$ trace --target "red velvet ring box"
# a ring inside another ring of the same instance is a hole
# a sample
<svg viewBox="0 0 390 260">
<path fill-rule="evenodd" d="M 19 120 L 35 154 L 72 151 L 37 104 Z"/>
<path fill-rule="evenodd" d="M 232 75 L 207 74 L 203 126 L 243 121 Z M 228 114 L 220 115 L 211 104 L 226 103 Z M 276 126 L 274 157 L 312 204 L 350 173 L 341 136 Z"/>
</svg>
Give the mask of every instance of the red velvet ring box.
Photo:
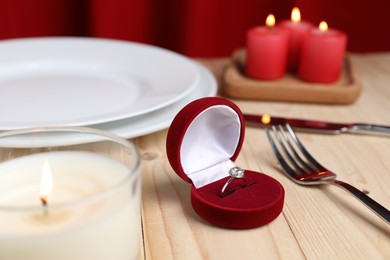
<svg viewBox="0 0 390 260">
<path fill-rule="evenodd" d="M 234 162 L 238 155 L 243 143 L 245 129 L 243 116 L 240 110 L 235 104 L 228 100 L 216 97 L 207 97 L 193 101 L 183 108 L 175 117 L 169 129 L 167 139 L 167 156 L 172 167 L 183 180 L 192 184 L 191 191 L 191 200 L 192 206 L 196 213 L 205 220 L 213 224 L 223 227 L 240 229 L 257 227 L 268 223 L 275 219 L 281 212 L 284 204 L 284 189 L 279 182 L 267 175 L 249 170 L 245 170 L 244 174 L 246 187 L 242 179 L 235 179 L 225 188 L 235 191 L 226 196 L 221 196 L 221 192 L 226 182 L 230 179 L 229 170 L 236 166 Z"/>
</svg>

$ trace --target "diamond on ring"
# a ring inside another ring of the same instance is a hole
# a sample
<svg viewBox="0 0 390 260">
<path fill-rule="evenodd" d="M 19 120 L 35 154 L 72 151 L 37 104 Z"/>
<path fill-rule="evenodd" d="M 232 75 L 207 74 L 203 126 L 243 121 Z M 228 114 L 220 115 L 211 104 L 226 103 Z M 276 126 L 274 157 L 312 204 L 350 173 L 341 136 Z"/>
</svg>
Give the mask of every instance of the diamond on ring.
<svg viewBox="0 0 390 260">
<path fill-rule="evenodd" d="M 229 175 L 234 178 L 243 178 L 244 176 L 244 170 L 241 168 L 237 166 L 232 168 L 229 171 Z"/>
</svg>

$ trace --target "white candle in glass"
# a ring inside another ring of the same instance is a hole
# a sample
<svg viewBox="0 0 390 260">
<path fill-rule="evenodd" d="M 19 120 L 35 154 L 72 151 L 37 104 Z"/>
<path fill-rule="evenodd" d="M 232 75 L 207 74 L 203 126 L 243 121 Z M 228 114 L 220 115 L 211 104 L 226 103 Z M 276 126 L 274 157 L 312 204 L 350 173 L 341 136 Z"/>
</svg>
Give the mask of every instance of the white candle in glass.
<svg viewBox="0 0 390 260">
<path fill-rule="evenodd" d="M 139 173 L 129 173 L 129 169 L 121 163 L 97 154 L 85 152 L 60 151 L 36 154 L 18 158 L 0 164 L 0 259 L 4 260 L 35 259 L 43 260 L 48 259 L 84 259 L 137 259 L 140 246 L 140 181 Z M 41 204 L 39 188 L 42 169 L 45 161 L 49 163 L 52 174 L 53 183 L 52 193 L 47 196 L 47 213 Z"/>
</svg>

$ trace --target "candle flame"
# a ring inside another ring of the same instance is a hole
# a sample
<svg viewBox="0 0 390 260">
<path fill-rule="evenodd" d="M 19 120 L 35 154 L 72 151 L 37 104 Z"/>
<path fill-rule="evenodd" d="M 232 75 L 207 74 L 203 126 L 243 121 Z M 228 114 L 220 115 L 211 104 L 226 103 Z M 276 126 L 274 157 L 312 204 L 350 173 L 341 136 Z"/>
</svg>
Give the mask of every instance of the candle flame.
<svg viewBox="0 0 390 260">
<path fill-rule="evenodd" d="M 298 7 L 294 7 L 292 10 L 291 15 L 291 21 L 294 23 L 299 23 L 301 20 L 301 16 L 300 11 Z"/>
<path fill-rule="evenodd" d="M 47 198 L 50 194 L 52 189 L 53 183 L 52 178 L 52 174 L 50 166 L 48 162 L 44 162 L 42 169 L 41 178 L 40 193 L 40 197 L 43 204 L 46 205 L 47 203 Z"/>
<path fill-rule="evenodd" d="M 266 26 L 269 27 L 273 27 L 275 24 L 275 18 L 273 14 L 269 14 L 266 19 Z"/>
<path fill-rule="evenodd" d="M 319 30 L 323 32 L 324 32 L 328 30 L 328 26 L 326 22 L 325 21 L 321 21 L 319 25 Z"/>
<path fill-rule="evenodd" d="M 271 116 L 267 114 L 264 114 L 263 116 L 262 114 L 261 121 L 263 124 L 269 124 L 271 121 Z"/>
</svg>

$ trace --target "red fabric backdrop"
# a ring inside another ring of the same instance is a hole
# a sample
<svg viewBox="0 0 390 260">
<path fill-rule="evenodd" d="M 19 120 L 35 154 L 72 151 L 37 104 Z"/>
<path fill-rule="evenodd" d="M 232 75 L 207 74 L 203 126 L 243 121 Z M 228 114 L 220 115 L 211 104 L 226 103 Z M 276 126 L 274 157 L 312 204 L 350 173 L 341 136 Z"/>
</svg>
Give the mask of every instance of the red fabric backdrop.
<svg viewBox="0 0 390 260">
<path fill-rule="evenodd" d="M 390 0 L 384 0 L 242 0 L 126 0 L 0 0 L 0 39 L 43 36 L 80 36 L 110 38 L 141 42 L 167 48 L 192 57 L 206 57 L 229 56 L 234 49 L 245 46 L 245 33 L 251 27 L 263 23 L 268 13 L 274 13 L 277 20 L 288 19 L 293 6 L 298 6 L 301 10 L 302 18 L 318 24 L 322 20 L 326 20 L 330 27 L 335 27 L 344 31 L 349 35 L 348 50 L 355 52 L 367 52 L 390 51 L 390 23 L 387 19 L 390 9 Z"/>
</svg>

